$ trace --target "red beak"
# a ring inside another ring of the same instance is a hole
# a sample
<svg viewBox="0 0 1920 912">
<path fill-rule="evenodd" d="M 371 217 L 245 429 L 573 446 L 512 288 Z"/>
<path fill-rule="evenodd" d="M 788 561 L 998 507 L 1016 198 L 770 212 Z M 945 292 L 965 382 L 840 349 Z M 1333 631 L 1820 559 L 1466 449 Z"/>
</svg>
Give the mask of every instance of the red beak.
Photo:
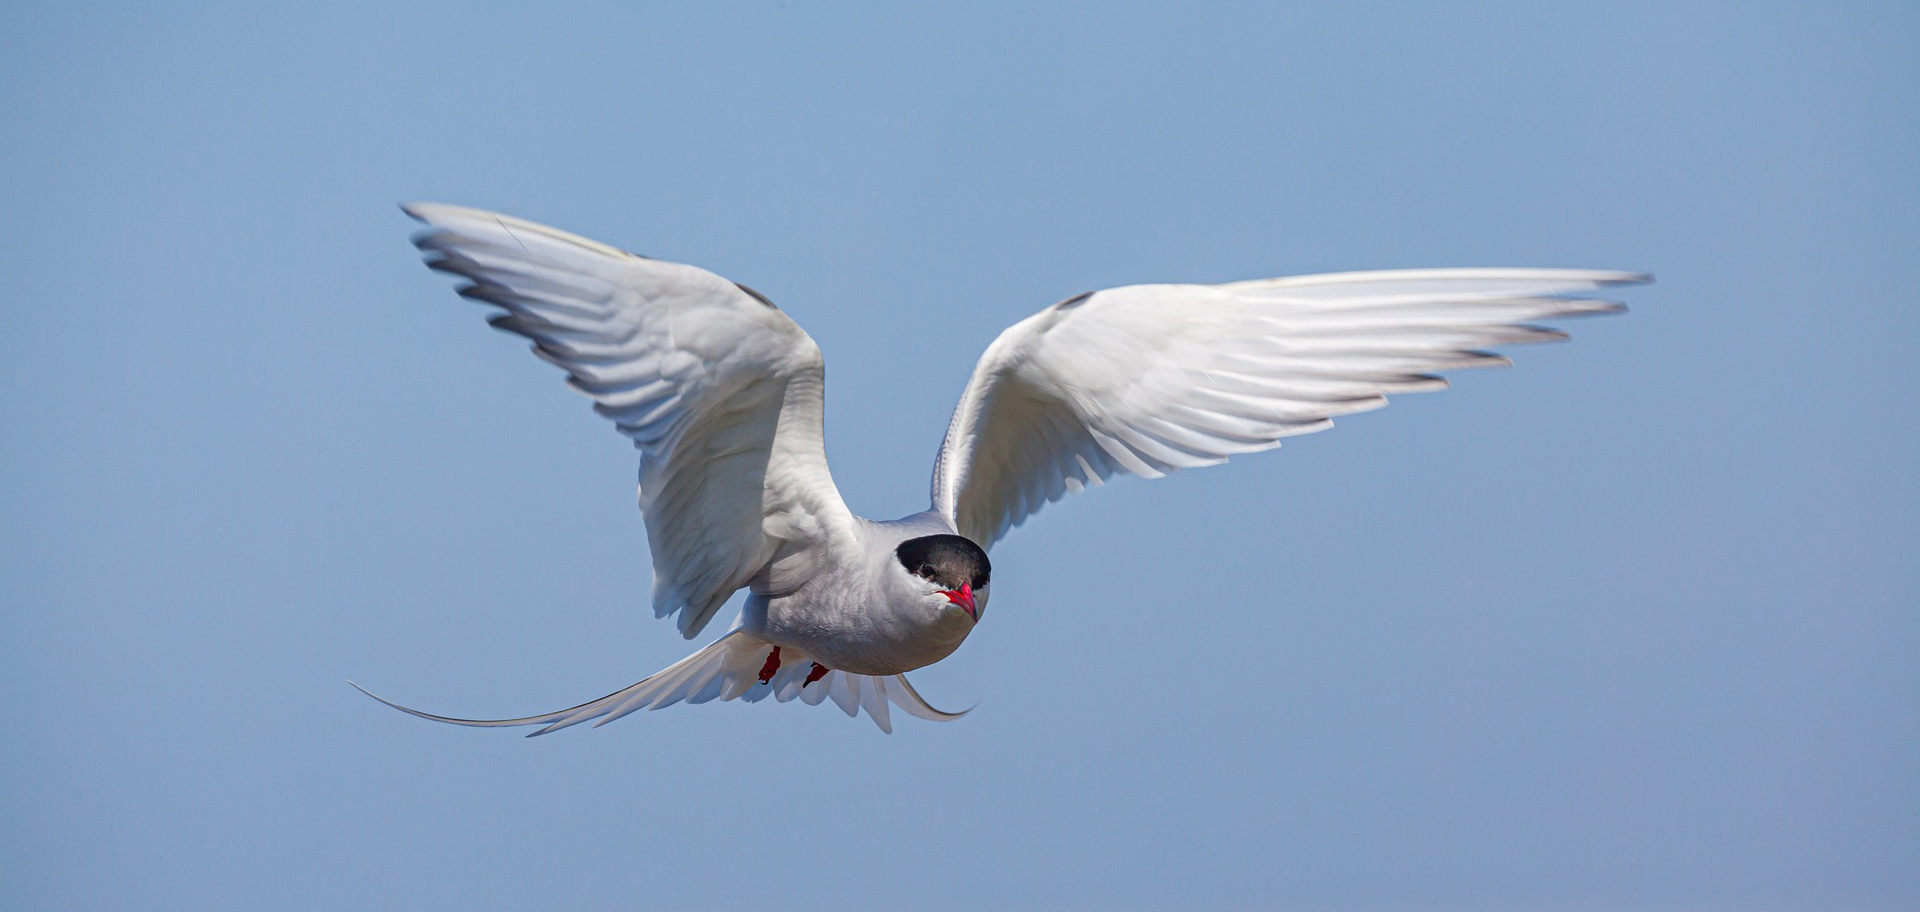
<svg viewBox="0 0 1920 912">
<path fill-rule="evenodd" d="M 959 591 L 943 590 L 942 592 L 950 601 L 961 606 L 977 623 L 977 609 L 970 582 L 964 584 Z"/>
</svg>

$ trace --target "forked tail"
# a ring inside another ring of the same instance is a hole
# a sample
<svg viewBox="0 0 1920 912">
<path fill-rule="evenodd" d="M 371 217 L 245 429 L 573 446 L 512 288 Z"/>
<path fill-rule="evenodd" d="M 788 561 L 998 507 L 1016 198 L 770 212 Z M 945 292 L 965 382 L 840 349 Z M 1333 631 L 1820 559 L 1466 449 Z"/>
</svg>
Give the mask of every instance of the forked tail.
<svg viewBox="0 0 1920 912">
<path fill-rule="evenodd" d="M 955 721 L 967 712 L 948 713 L 929 706 L 902 675 L 869 676 L 821 668 L 799 650 L 776 647 L 738 628 L 677 663 L 626 688 L 580 706 L 539 715 L 505 720 L 466 720 L 430 714 L 389 701 L 349 681 L 358 690 L 391 707 L 425 719 L 466 726 L 489 727 L 544 725 L 529 737 L 597 719 L 596 727 L 642 709 L 657 709 L 680 702 L 703 703 L 716 699 L 755 702 L 770 696 L 783 703 L 797 698 L 813 706 L 829 698 L 851 717 L 863 709 L 883 732 L 891 732 L 889 703 L 917 717 L 934 721 Z"/>
</svg>

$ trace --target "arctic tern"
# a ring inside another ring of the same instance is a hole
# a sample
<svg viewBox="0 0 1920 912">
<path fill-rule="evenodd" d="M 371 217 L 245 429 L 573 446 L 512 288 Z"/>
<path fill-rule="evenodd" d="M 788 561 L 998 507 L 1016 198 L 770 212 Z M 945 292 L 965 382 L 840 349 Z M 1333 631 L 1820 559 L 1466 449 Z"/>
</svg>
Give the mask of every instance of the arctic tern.
<svg viewBox="0 0 1920 912">
<path fill-rule="evenodd" d="M 952 417 L 934 465 L 930 507 L 900 519 L 876 522 L 850 513 L 834 484 L 823 451 L 823 358 L 813 339 L 764 295 L 705 270 L 636 255 L 539 224 L 476 209 L 425 203 L 401 207 L 429 227 L 413 238 L 431 268 L 463 278 L 458 294 L 500 308 L 490 325 L 522 336 L 640 450 L 639 495 L 653 561 L 653 609 L 694 639 L 737 589 L 749 592 L 732 630 L 681 661 L 618 692 L 569 709 L 504 721 L 453 719 L 381 701 L 422 718 L 470 726 L 543 726 L 534 734 L 681 702 L 833 699 L 850 717 L 864 710 L 883 731 L 891 731 L 889 704 L 923 719 L 947 721 L 964 715 L 930 707 L 904 675 L 951 655 L 984 617 L 992 586 L 987 548 L 1046 504 L 1122 473 L 1149 478 L 1279 446 L 1282 438 L 1327 429 L 1333 417 L 1384 407 L 1387 395 L 1445 389 L 1437 372 L 1508 364 L 1484 347 L 1567 338 L 1527 321 L 1624 309 L 1586 293 L 1651 280 L 1630 272 L 1526 268 L 1441 268 L 1336 273 L 1215 284 L 1139 284 L 1081 294 L 1052 305 L 1002 332 L 980 359 Z"/>
</svg>

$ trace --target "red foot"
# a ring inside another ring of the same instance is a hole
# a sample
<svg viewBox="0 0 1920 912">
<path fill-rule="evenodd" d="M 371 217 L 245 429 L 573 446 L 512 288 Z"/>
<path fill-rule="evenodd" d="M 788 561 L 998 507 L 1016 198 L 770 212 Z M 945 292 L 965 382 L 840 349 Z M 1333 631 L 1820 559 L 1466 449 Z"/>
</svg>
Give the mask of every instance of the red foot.
<svg viewBox="0 0 1920 912">
<path fill-rule="evenodd" d="M 759 683 L 768 684 L 781 665 L 780 654 L 780 647 L 774 646 L 760 671 L 758 677 Z"/>
<path fill-rule="evenodd" d="M 815 661 L 801 685 L 803 688 L 817 681 L 826 675 L 830 670 Z"/>
</svg>

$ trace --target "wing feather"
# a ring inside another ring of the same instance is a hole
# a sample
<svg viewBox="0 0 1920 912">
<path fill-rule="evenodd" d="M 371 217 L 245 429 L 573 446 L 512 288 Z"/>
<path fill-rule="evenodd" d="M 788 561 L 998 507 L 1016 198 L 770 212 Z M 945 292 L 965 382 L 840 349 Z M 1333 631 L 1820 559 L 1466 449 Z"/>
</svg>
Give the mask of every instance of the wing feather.
<svg viewBox="0 0 1920 912">
<path fill-rule="evenodd" d="M 700 268 L 641 257 L 563 231 L 486 211 L 436 204 L 412 204 L 403 210 L 430 227 L 414 238 L 430 267 L 469 280 L 457 290 L 464 297 L 504 309 L 488 323 L 529 339 L 536 356 L 567 371 L 569 383 L 640 450 L 640 504 L 647 524 L 655 577 L 653 606 L 658 616 L 677 614 L 681 633 L 695 637 L 733 592 L 757 580 L 778 587 L 764 572 L 775 555 L 826 547 L 851 535 L 852 522 L 827 469 L 822 442 L 823 363 L 818 348 L 799 326 L 759 294 Z"/>
<path fill-rule="evenodd" d="M 1383 407 L 1389 394 L 1445 389 L 1444 371 L 1503 366 L 1509 361 L 1484 347 L 1564 340 L 1567 334 L 1529 321 L 1621 311 L 1621 305 L 1584 296 L 1601 288 L 1650 281 L 1645 275 L 1605 271 L 1548 269 L 1427 269 L 1326 274 L 1211 285 L 1143 285 L 1110 289 L 1065 300 L 1004 331 L 983 355 L 955 412 L 934 470 L 933 504 L 963 535 L 987 547 L 1050 501 L 1123 473 L 1151 478 L 1278 446 L 1284 437 L 1326 430 L 1334 417 Z"/>
</svg>

